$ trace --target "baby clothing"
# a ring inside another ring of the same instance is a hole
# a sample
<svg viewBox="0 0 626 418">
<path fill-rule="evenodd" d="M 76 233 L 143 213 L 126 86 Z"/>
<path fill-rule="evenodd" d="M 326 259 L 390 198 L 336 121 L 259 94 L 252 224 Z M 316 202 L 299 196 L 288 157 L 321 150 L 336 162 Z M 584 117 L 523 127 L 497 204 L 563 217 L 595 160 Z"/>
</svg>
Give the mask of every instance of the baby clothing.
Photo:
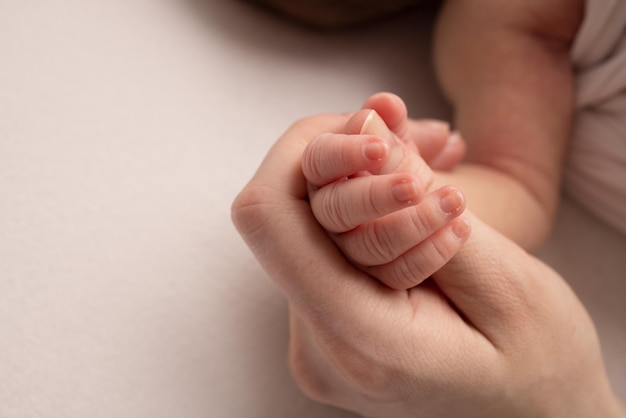
<svg viewBox="0 0 626 418">
<path fill-rule="evenodd" d="M 572 58 L 576 73 L 576 112 L 571 141 L 564 177 L 565 190 L 584 207 L 620 231 L 626 234 L 626 0 L 587 0 L 584 20 L 573 45 Z"/>
</svg>

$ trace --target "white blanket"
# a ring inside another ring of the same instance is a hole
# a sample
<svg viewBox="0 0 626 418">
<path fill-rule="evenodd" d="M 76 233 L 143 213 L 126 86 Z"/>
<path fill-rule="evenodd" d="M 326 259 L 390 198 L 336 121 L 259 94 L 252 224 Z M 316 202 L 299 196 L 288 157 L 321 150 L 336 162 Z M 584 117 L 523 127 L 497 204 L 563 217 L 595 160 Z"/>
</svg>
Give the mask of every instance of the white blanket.
<svg viewBox="0 0 626 418">
<path fill-rule="evenodd" d="M 447 117 L 447 108 L 436 86 L 429 62 L 429 19 L 414 16 L 365 30 L 324 36 L 291 25 L 232 0 L 76 0 L 48 1 L 0 0 L 0 418 L 353 418 L 352 414 L 306 400 L 293 384 L 286 367 L 287 319 L 285 302 L 250 254 L 230 223 L 229 206 L 277 137 L 294 119 L 317 112 L 350 110 L 375 91 L 391 90 L 407 98 L 412 116 Z M 561 208 L 554 234 L 541 255 L 568 279 L 588 307 L 598 327 L 612 383 L 619 394 L 626 399 L 625 236 L 619 235 L 567 200 Z"/>
</svg>

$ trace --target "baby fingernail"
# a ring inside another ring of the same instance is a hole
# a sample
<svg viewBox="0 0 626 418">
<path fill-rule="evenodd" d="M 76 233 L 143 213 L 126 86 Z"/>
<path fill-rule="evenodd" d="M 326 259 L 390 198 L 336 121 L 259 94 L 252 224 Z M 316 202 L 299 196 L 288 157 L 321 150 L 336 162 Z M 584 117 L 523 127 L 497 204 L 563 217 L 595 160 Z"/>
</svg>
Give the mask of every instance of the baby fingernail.
<svg viewBox="0 0 626 418">
<path fill-rule="evenodd" d="M 464 207 L 464 196 L 457 190 L 452 190 L 445 195 L 439 202 L 440 207 L 443 212 L 450 215 L 459 213 Z"/>
<path fill-rule="evenodd" d="M 378 161 L 382 159 L 386 156 L 388 147 L 387 144 L 381 141 L 377 141 L 375 142 L 370 142 L 363 147 L 363 152 L 365 157 L 369 160 L 374 161 Z"/>
<path fill-rule="evenodd" d="M 409 202 L 412 200 L 418 198 L 419 192 L 417 185 L 414 181 L 408 180 L 404 180 L 397 183 L 392 186 L 392 192 L 395 199 L 401 202 Z"/>
<path fill-rule="evenodd" d="M 470 225 L 468 221 L 462 217 L 455 219 L 453 224 L 452 225 L 452 230 L 455 235 L 459 238 L 465 238 L 469 233 L 471 228 Z"/>
<path fill-rule="evenodd" d="M 380 115 L 376 111 L 372 110 L 368 115 L 364 122 L 360 131 L 360 134 L 365 134 L 378 136 L 384 139 L 389 140 L 393 140 L 393 135 Z"/>
</svg>

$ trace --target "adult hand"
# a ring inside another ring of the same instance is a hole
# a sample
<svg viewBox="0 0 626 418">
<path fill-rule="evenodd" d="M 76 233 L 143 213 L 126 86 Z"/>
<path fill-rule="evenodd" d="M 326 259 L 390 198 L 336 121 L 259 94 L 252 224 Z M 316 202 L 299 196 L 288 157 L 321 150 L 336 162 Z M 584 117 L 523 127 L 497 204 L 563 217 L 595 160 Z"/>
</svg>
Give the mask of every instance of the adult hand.
<svg viewBox="0 0 626 418">
<path fill-rule="evenodd" d="M 555 272 L 473 217 L 472 236 L 457 256 L 431 280 L 408 290 L 392 290 L 349 264 L 315 220 L 307 200 L 307 186 L 300 168 L 302 153 L 309 141 L 324 132 L 337 132 L 346 122 L 348 115 L 327 115 L 300 120 L 285 133 L 270 151 L 257 173 L 233 203 L 232 214 L 235 225 L 265 270 L 288 298 L 290 309 L 290 366 L 296 382 L 309 397 L 371 417 L 531 417 L 624 416 L 623 410 L 608 385 L 594 327 L 575 295 Z M 384 118 L 384 111 L 373 106 Z"/>
</svg>

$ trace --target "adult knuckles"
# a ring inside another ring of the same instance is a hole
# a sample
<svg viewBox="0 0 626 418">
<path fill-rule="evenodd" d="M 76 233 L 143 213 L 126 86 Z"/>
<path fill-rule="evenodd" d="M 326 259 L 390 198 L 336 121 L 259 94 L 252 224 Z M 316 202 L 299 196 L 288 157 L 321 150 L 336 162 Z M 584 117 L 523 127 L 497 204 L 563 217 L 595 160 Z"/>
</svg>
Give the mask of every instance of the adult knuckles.
<svg viewBox="0 0 626 418">
<path fill-rule="evenodd" d="M 259 230 L 266 224 L 268 218 L 275 214 L 275 204 L 270 197 L 267 187 L 255 185 L 248 185 L 240 192 L 231 205 L 231 219 L 237 230 L 244 237 L 248 237 L 255 234 Z"/>
</svg>

